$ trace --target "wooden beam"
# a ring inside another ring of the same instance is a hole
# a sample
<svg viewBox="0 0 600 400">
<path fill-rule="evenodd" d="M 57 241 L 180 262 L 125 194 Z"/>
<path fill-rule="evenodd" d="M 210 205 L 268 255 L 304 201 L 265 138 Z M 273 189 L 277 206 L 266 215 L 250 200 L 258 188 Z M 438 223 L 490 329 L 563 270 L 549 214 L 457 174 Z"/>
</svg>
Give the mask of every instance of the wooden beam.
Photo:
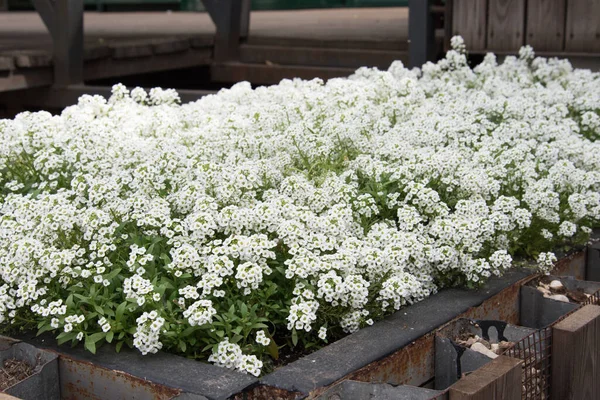
<svg viewBox="0 0 600 400">
<path fill-rule="evenodd" d="M 600 398 L 600 343 L 600 306 L 592 305 L 586 305 L 557 324 L 553 327 L 552 350 L 552 363 L 551 396 L 552 400 L 578 399 L 596 399 Z"/>
<path fill-rule="evenodd" d="M 488 400 L 492 399 L 513 400 L 521 400 L 522 361 L 517 359 L 503 356 L 499 357 L 470 374 L 461 379 L 449 388 L 449 400 Z"/>
<path fill-rule="evenodd" d="M 240 48 L 240 61 L 246 63 L 256 63 L 265 65 L 276 64 L 303 66 L 320 66 L 346 68 L 358 68 L 362 66 L 377 67 L 381 69 L 387 69 L 394 60 L 401 60 L 406 66 L 408 59 L 408 54 L 404 51 L 376 50 L 311 47 L 266 46 L 246 44 L 242 44 Z"/>
<path fill-rule="evenodd" d="M 236 63 L 235 62 L 220 64 L 213 64 L 211 67 L 211 80 L 218 82 L 225 82 L 232 83 L 242 81 L 248 81 L 254 84 L 274 84 L 278 83 L 283 79 L 289 79 L 296 78 L 307 79 L 320 78 L 325 80 L 337 77 L 345 77 L 353 73 L 355 69 L 347 68 L 330 68 L 324 67 L 269 65 Z"/>
</svg>

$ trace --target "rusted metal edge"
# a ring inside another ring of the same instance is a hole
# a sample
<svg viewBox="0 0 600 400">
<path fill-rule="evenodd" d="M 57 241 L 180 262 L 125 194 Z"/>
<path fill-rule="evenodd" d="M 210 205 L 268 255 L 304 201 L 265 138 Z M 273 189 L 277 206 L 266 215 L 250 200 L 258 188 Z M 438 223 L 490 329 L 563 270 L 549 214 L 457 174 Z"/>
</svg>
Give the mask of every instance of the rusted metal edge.
<svg viewBox="0 0 600 400">
<path fill-rule="evenodd" d="M 61 398 L 65 400 L 70 399 L 115 399 L 137 398 L 163 400 L 175 398 L 182 393 L 181 389 L 174 388 L 163 385 L 135 376 L 123 371 L 113 370 L 99 366 L 91 362 L 73 358 L 63 353 L 50 350 L 59 356 L 59 363 L 61 394 Z"/>
</svg>

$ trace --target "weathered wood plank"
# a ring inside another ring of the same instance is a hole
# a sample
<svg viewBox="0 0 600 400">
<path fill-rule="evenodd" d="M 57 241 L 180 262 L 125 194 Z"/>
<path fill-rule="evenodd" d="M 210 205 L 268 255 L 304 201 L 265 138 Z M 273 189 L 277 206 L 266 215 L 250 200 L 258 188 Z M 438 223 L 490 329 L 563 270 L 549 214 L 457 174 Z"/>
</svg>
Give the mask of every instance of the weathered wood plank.
<svg viewBox="0 0 600 400">
<path fill-rule="evenodd" d="M 486 24 L 487 4 L 487 0 L 453 0 L 452 9 L 452 35 L 461 35 L 465 41 L 468 50 L 484 50 L 486 47 Z"/>
<path fill-rule="evenodd" d="M 190 39 L 190 43 L 192 47 L 193 48 L 199 48 L 212 47 L 214 44 L 214 36 L 197 36 Z"/>
<path fill-rule="evenodd" d="M 14 57 L 15 65 L 20 68 L 30 68 L 47 67 L 52 64 L 52 57 L 51 53 L 45 51 L 39 50 L 17 50 L 11 51 L 6 53 Z"/>
<path fill-rule="evenodd" d="M 4 74 L 0 74 L 0 92 L 18 90 L 52 85 L 53 80 L 53 76 L 51 68 L 41 68 L 39 69 L 26 69 L 18 70 L 7 76 Z"/>
<path fill-rule="evenodd" d="M 565 0 L 528 0 L 527 7 L 526 38 L 526 43 L 530 45 L 537 51 L 562 51 L 564 47 L 565 7 Z"/>
<path fill-rule="evenodd" d="M 154 54 L 169 54 L 178 53 L 186 51 L 190 48 L 191 44 L 189 39 L 185 38 L 167 38 L 163 39 L 157 39 L 152 42 L 152 47 Z"/>
<path fill-rule="evenodd" d="M 320 78 L 325 80 L 337 77 L 343 77 L 351 75 L 355 70 L 351 68 L 333 68 L 308 66 L 274 65 L 248 64 L 234 62 L 219 64 L 213 64 L 211 67 L 211 80 L 218 82 L 231 82 L 248 81 L 254 84 L 274 84 L 278 83 L 283 79 L 289 79 L 296 78 L 307 79 Z"/>
<path fill-rule="evenodd" d="M 108 58 L 86 63 L 84 71 L 84 76 L 85 80 L 92 80 L 154 72 L 201 66 L 209 65 L 212 61 L 212 52 L 210 48 L 205 49 L 189 50 L 174 57 L 170 54 L 158 54 L 151 57 L 133 58 Z"/>
<path fill-rule="evenodd" d="M 123 59 L 145 57 L 151 56 L 153 53 L 152 44 L 148 41 L 143 41 L 120 41 L 111 43 L 109 47 L 111 48 L 113 52 L 112 57 L 116 59 Z"/>
<path fill-rule="evenodd" d="M 600 1 L 596 0 L 567 0 L 565 51 L 582 52 L 600 52 Z"/>
<path fill-rule="evenodd" d="M 84 48 L 84 61 L 91 61 L 111 57 L 113 50 L 109 47 L 105 45 L 87 45 Z"/>
<path fill-rule="evenodd" d="M 14 59 L 12 56 L 8 55 L 4 55 L 0 54 L 0 71 L 9 71 L 15 69 L 15 64 Z"/>
<path fill-rule="evenodd" d="M 492 399 L 517 400 L 521 400 L 521 392 L 522 360 L 500 356 L 491 362 L 461 379 L 449 388 L 449 400 L 487 400 Z"/>
<path fill-rule="evenodd" d="M 406 64 L 408 60 L 408 53 L 400 51 L 390 51 L 355 49 L 342 49 L 315 47 L 310 48 L 302 47 L 264 46 L 242 44 L 240 47 L 240 61 L 246 63 L 279 64 L 335 67 L 350 68 L 357 68 L 364 66 L 377 67 L 381 69 L 387 69 L 393 61 L 400 60 Z"/>
<path fill-rule="evenodd" d="M 554 326 L 553 330 L 552 351 L 552 367 L 551 394 L 553 400 L 590 400 L 600 398 L 600 354 L 600 306 L 586 305 Z"/>
<path fill-rule="evenodd" d="M 525 0 L 494 0 L 489 2 L 487 34 L 487 48 L 493 51 L 498 50 L 517 51 L 524 43 L 525 5 Z"/>
</svg>

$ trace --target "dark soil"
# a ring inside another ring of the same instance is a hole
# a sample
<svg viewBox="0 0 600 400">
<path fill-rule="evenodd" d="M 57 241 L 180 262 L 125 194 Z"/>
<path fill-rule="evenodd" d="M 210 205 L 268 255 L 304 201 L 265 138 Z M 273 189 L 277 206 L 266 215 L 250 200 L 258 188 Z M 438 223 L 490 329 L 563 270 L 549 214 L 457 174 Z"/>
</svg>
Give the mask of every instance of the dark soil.
<svg viewBox="0 0 600 400">
<path fill-rule="evenodd" d="M 34 368 L 26 362 L 22 360 L 12 359 L 8 359 L 4 361 L 3 368 L 0 369 L 0 391 L 4 391 L 10 387 L 32 375 L 34 372 Z"/>
</svg>

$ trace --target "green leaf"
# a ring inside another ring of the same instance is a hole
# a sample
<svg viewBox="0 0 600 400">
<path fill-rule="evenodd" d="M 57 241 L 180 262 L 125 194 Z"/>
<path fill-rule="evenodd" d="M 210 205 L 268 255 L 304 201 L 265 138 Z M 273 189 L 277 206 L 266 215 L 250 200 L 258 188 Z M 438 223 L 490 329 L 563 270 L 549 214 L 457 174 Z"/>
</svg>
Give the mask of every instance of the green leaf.
<svg viewBox="0 0 600 400">
<path fill-rule="evenodd" d="M 243 340 L 243 336 L 239 335 L 234 335 L 230 341 L 232 343 L 238 343 L 242 338 Z"/>
<path fill-rule="evenodd" d="M 239 326 L 237 327 L 233 329 L 232 328 L 232 332 L 234 332 L 234 333 L 239 335 L 240 333 L 241 335 L 242 328 L 243 327 Z"/>
<path fill-rule="evenodd" d="M 240 306 L 241 313 L 242 317 L 246 317 L 248 314 L 248 308 L 246 304 L 242 302 Z"/>
<path fill-rule="evenodd" d="M 291 335 L 293 345 L 296 346 L 298 342 L 298 336 L 297 332 L 295 328 L 293 328 L 292 333 L 292 337 Z"/>
<path fill-rule="evenodd" d="M 113 270 L 108 274 L 104 276 L 104 279 L 109 280 L 109 281 L 116 277 L 121 271 L 121 269 L 119 268 L 117 268 Z"/>
<path fill-rule="evenodd" d="M 255 329 L 267 328 L 269 327 L 265 324 L 261 323 L 256 323 L 252 325 L 252 328 Z"/>
<path fill-rule="evenodd" d="M 42 328 L 38 329 L 37 336 L 38 336 L 44 332 L 49 331 L 53 329 L 51 325 L 47 324 L 49 325 L 44 325 Z"/>
<path fill-rule="evenodd" d="M 111 343 L 114 337 L 114 333 L 113 331 L 109 331 L 106 335 L 106 341 L 109 343 Z"/>
<path fill-rule="evenodd" d="M 91 339 L 91 336 L 86 336 L 85 341 L 84 347 L 93 354 L 97 353 L 96 352 L 96 342 Z"/>
<path fill-rule="evenodd" d="M 269 345 L 267 346 L 267 350 L 270 355 L 274 360 L 278 360 L 279 358 L 279 354 L 278 347 L 273 338 L 271 337 L 269 338 L 271 339 Z"/>
<path fill-rule="evenodd" d="M 126 302 L 128 301 L 124 301 L 117 307 L 115 317 L 116 322 L 120 322 L 122 318 L 128 303 Z"/>
<path fill-rule="evenodd" d="M 122 346 L 124 342 L 125 341 L 121 341 L 117 343 L 115 347 L 115 350 L 117 353 L 120 352 Z"/>
<path fill-rule="evenodd" d="M 98 332 L 100 333 L 95 333 L 87 337 L 86 340 L 89 338 L 89 339 L 94 341 L 94 343 L 96 343 L 106 337 L 106 333 L 102 332 Z"/>
<path fill-rule="evenodd" d="M 179 341 L 179 349 L 183 352 L 185 352 L 187 348 L 187 346 L 185 342 L 186 341 Z"/>
</svg>

